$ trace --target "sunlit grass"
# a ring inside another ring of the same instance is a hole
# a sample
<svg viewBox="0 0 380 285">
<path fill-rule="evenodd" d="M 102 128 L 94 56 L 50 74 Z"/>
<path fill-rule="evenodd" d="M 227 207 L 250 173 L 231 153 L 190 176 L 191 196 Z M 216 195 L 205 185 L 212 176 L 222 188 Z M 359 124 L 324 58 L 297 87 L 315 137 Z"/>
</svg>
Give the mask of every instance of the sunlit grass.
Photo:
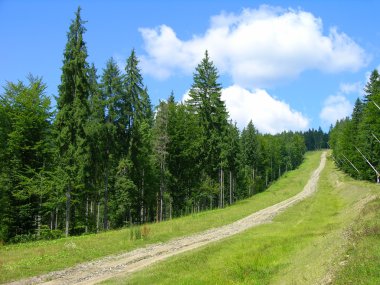
<svg viewBox="0 0 380 285">
<path fill-rule="evenodd" d="M 130 229 L 116 230 L 98 234 L 67 238 L 51 241 L 41 241 L 0 247 L 0 282 L 4 282 L 44 273 L 68 267 L 83 262 L 109 255 L 126 251 L 152 243 L 167 241 L 172 238 L 191 234 L 230 223 L 261 209 L 274 204 L 292 196 L 301 191 L 312 173 L 319 166 L 321 152 L 312 152 L 306 154 L 305 162 L 296 170 L 287 173 L 267 190 L 248 199 L 239 202 L 225 209 L 218 209 L 175 219 L 157 224 L 149 224 L 149 236 L 144 240 L 130 240 Z"/>
<path fill-rule="evenodd" d="M 348 284 L 380 284 L 380 200 L 379 198 L 369 203 L 355 223 L 350 241 L 350 245 L 346 253 L 346 261 L 347 263 L 342 266 L 341 270 L 337 273 L 333 284 L 345 285 Z"/>
</svg>

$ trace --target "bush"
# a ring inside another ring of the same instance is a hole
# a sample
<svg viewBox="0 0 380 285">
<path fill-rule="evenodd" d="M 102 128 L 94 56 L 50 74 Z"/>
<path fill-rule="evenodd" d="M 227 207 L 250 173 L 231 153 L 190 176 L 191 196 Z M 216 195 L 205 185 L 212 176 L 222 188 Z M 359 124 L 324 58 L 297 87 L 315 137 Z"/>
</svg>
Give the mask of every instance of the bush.
<svg viewBox="0 0 380 285">
<path fill-rule="evenodd" d="M 41 226 L 39 239 L 44 240 L 52 240 L 61 238 L 63 236 L 63 232 L 60 230 L 50 230 L 50 228 L 48 226 L 44 225 L 42 226 Z"/>
<path fill-rule="evenodd" d="M 39 235 L 30 233 L 26 234 L 17 235 L 11 238 L 10 237 L 9 243 L 15 244 L 16 243 L 23 243 L 41 240 L 49 240 L 58 239 L 62 237 L 64 233 L 60 230 L 50 230 L 50 228 L 46 225 L 42 225 L 40 229 L 40 233 Z"/>
<path fill-rule="evenodd" d="M 24 234 L 13 236 L 15 237 L 10 238 L 9 243 L 24 243 L 38 240 L 37 235 L 35 234 L 27 233 L 29 234 Z"/>
<path fill-rule="evenodd" d="M 141 230 L 141 233 L 142 239 L 147 240 L 149 236 L 151 229 L 146 225 L 144 225 Z"/>
</svg>

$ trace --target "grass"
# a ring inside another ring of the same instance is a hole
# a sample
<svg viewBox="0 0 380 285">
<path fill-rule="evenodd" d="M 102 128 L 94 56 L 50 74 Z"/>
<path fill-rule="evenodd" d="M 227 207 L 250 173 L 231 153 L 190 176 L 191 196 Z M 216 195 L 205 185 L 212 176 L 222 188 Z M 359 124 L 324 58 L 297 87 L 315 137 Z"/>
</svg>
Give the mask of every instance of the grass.
<svg viewBox="0 0 380 285">
<path fill-rule="evenodd" d="M 345 255 L 347 259 L 343 264 L 344 265 L 337 274 L 333 283 L 338 285 L 357 284 L 380 284 L 380 199 L 378 198 L 368 204 L 356 221 L 352 233 L 350 241 L 350 245 Z"/>
<path fill-rule="evenodd" d="M 51 241 L 41 241 L 14 245 L 0 246 L 0 283 L 11 281 L 69 267 L 79 263 L 99 258 L 108 255 L 128 251 L 152 243 L 167 241 L 172 238 L 191 234 L 230 223 L 259 210 L 291 197 L 301 191 L 312 173 L 319 164 L 321 152 L 306 153 L 306 158 L 303 164 L 296 170 L 287 173 L 264 192 L 258 194 L 248 199 L 239 202 L 225 209 L 218 209 L 171 220 L 163 223 L 147 225 L 149 235 L 143 239 L 130 239 L 131 235 L 130 229 L 115 230 L 99 234 L 65 238 Z"/>
<path fill-rule="evenodd" d="M 315 284 L 322 280 L 330 281 L 332 273 L 339 276 L 336 280 L 337 284 L 380 284 L 379 282 L 356 282 L 348 283 L 345 276 L 346 272 L 339 273 L 342 268 L 349 242 L 347 238 L 347 229 L 352 228 L 352 223 L 360 214 L 359 201 L 368 195 L 378 190 L 375 185 L 364 182 L 357 182 L 352 180 L 336 170 L 330 160 L 321 175 L 317 193 L 311 197 L 290 208 L 282 214 L 276 217 L 273 223 L 260 226 L 224 240 L 191 252 L 174 257 L 130 276 L 118 277 L 104 282 L 104 284 L 173 284 L 173 280 L 178 284 Z M 364 268 L 371 277 L 379 274 L 379 261 L 380 249 L 371 258 L 375 255 L 377 259 L 371 259 L 371 269 Z M 379 230 L 379 223 L 375 223 L 376 227 L 371 227 L 369 241 L 364 242 L 370 252 L 371 247 L 379 249 L 379 240 L 373 240 L 373 233 Z M 343 270 L 349 270 L 354 276 L 357 269 L 349 264 Z M 360 263 L 360 256 L 352 258 L 354 266 Z M 369 221 L 373 221 L 374 214 L 370 214 Z"/>
</svg>

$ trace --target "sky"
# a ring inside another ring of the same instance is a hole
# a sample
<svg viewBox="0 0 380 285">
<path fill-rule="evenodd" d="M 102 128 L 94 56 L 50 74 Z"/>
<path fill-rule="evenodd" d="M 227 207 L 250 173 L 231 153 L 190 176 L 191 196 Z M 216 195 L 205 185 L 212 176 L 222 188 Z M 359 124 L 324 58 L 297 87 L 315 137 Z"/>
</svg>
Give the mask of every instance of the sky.
<svg viewBox="0 0 380 285">
<path fill-rule="evenodd" d="M 326 131 L 337 120 L 350 115 L 355 99 L 364 97 L 363 90 L 370 72 L 380 66 L 380 30 L 377 23 L 380 1 L 341 0 L 299 1 L 194 0 L 190 1 L 148 0 L 110 1 L 38 0 L 0 0 L 0 86 L 5 86 L 7 82 L 25 81 L 28 74 L 42 77 L 47 86 L 46 94 L 51 97 L 54 107 L 60 81 L 63 54 L 70 24 L 78 7 L 82 7 L 81 18 L 87 21 L 84 39 L 87 45 L 89 63 L 94 63 L 100 77 L 108 60 L 113 56 L 122 70 L 132 49 L 135 49 L 143 77 L 153 104 L 166 99 L 173 90 L 177 101 L 185 100 L 193 80 L 193 72 L 207 50 L 219 73 L 219 81 L 223 87 L 222 96 L 232 120 L 242 129 L 252 120 L 261 133 L 276 133 L 289 130 L 296 131 L 321 127 Z"/>
</svg>

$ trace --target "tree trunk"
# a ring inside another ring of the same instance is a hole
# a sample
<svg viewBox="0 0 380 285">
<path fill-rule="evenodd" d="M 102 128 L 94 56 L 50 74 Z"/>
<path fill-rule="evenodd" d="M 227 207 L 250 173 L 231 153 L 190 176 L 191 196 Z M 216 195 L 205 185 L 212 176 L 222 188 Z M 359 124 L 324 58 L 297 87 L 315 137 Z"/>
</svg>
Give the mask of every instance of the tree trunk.
<svg viewBox="0 0 380 285">
<path fill-rule="evenodd" d="M 58 207 L 56 207 L 55 212 L 55 229 L 59 228 L 58 227 L 58 214 L 59 210 L 58 212 Z"/>
<path fill-rule="evenodd" d="M 169 218 L 171 221 L 172 217 L 172 199 L 170 200 L 169 211 Z"/>
<path fill-rule="evenodd" d="M 162 221 L 163 219 L 163 205 L 164 187 L 164 166 L 163 162 L 161 162 L 160 167 L 160 193 L 159 197 L 160 201 L 159 200 L 160 205 L 159 220 Z"/>
<path fill-rule="evenodd" d="M 143 168 L 142 175 L 141 192 L 141 200 L 140 217 L 140 222 L 141 224 L 144 223 L 145 219 L 144 221 L 144 183 L 145 171 Z"/>
<path fill-rule="evenodd" d="M 53 230 L 53 224 L 54 216 L 54 212 L 52 211 L 49 213 L 51 214 L 50 217 L 50 230 Z"/>
<path fill-rule="evenodd" d="M 67 188 L 66 193 L 66 209 L 65 226 L 65 236 L 68 237 L 69 233 L 70 220 L 70 216 L 71 198 L 71 186 L 70 184 Z"/>
<path fill-rule="evenodd" d="M 255 187 L 255 171 L 253 167 L 252 169 L 252 194 L 256 193 L 255 192 L 254 185 Z"/>
<path fill-rule="evenodd" d="M 223 195 L 222 182 L 222 173 L 223 171 L 221 166 L 220 170 L 219 179 L 220 186 L 219 184 L 220 189 L 219 198 L 219 207 L 222 208 L 223 206 L 223 202 L 222 204 L 223 199 Z"/>
<path fill-rule="evenodd" d="M 224 207 L 225 194 L 224 183 L 224 171 L 222 168 L 222 207 Z"/>
<path fill-rule="evenodd" d="M 96 222 L 96 226 L 97 232 L 99 232 L 100 220 L 100 199 L 97 204 L 97 213 Z"/>
<path fill-rule="evenodd" d="M 85 221 L 86 222 L 85 229 L 85 233 L 88 233 L 88 222 L 89 208 L 89 204 L 88 193 L 86 196 L 86 206 Z"/>
<path fill-rule="evenodd" d="M 104 230 L 108 230 L 108 177 L 109 175 L 108 162 L 107 162 L 105 174 L 105 183 L 104 200 L 104 222 L 103 220 L 104 226 Z"/>
<path fill-rule="evenodd" d="M 275 180 L 273 178 L 273 161 L 271 157 L 271 181 Z"/>
<path fill-rule="evenodd" d="M 230 192 L 229 194 L 230 206 L 232 203 L 232 173 L 230 170 L 229 174 L 230 178 L 229 183 L 229 188 Z"/>
<path fill-rule="evenodd" d="M 157 205 L 156 210 L 156 223 L 160 222 L 159 221 L 159 194 L 157 191 L 156 197 L 156 201 Z"/>
<path fill-rule="evenodd" d="M 38 211 L 37 218 L 37 236 L 40 236 L 41 224 L 41 212 L 42 202 L 42 198 L 40 194 L 39 201 Z"/>
<path fill-rule="evenodd" d="M 233 180 L 233 193 L 236 193 L 236 177 L 234 177 Z M 233 201 L 234 203 L 234 198 Z"/>
</svg>

